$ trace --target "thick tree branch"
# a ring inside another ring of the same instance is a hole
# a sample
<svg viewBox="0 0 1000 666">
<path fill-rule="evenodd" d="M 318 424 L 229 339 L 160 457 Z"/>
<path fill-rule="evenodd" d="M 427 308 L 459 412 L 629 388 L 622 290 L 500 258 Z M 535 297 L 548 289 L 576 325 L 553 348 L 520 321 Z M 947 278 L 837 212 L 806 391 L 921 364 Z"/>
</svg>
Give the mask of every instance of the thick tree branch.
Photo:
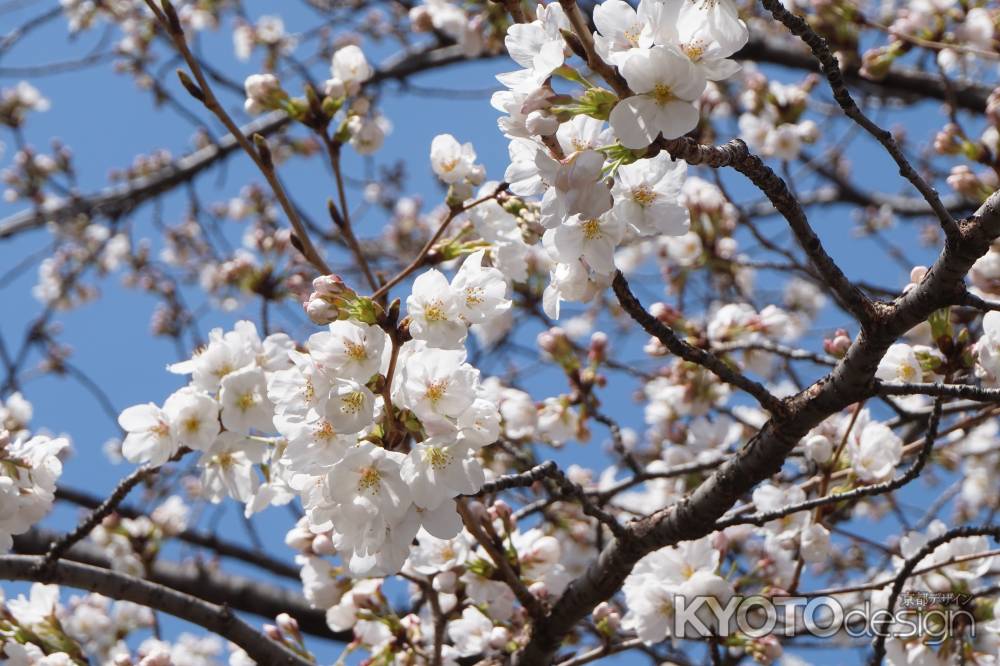
<svg viewBox="0 0 1000 666">
<path fill-rule="evenodd" d="M 352 639 L 352 632 L 333 632 L 326 623 L 325 609 L 313 609 L 301 595 L 290 590 L 256 580 L 218 571 L 206 564 L 179 564 L 159 559 L 150 566 L 147 573 L 148 580 L 209 602 L 227 606 L 233 609 L 250 613 L 272 620 L 280 613 L 287 612 L 297 620 L 303 632 L 322 638 L 347 642 Z M 36 528 L 14 538 L 14 552 L 26 555 L 44 555 L 56 535 Z M 68 550 L 62 561 L 80 562 L 104 569 L 111 569 L 111 563 L 102 549 L 82 541 Z"/>
<path fill-rule="evenodd" d="M 754 437 L 687 497 L 672 506 L 630 524 L 626 538 L 611 541 L 583 575 L 571 583 L 544 620 L 535 624 L 528 644 L 517 654 L 517 665 L 546 664 L 558 650 L 565 636 L 600 602 L 614 596 L 638 560 L 657 549 L 704 536 L 713 531 L 719 518 L 758 483 L 779 471 L 787 455 L 808 431 L 844 408 L 872 394 L 874 375 L 882 356 L 900 335 L 922 322 L 934 311 L 957 302 L 965 292 L 964 277 L 975 261 L 989 250 L 991 242 L 1000 235 L 1000 192 L 994 193 L 972 218 L 960 224 L 960 236 L 946 247 L 920 283 L 890 305 L 880 308 L 879 325 L 859 334 L 841 361 L 829 374 L 786 402 L 787 410 L 780 416 L 772 417 Z"/>
<path fill-rule="evenodd" d="M 813 267 L 837 302 L 857 319 L 863 328 L 871 324 L 875 315 L 872 302 L 857 286 L 849 280 L 823 246 L 821 241 L 812 228 L 801 206 L 784 181 L 758 157 L 750 152 L 743 140 L 735 139 L 720 146 L 706 146 L 686 138 L 660 141 L 653 150 L 664 149 L 673 157 L 683 159 L 693 165 L 706 165 L 714 168 L 732 167 L 748 178 L 768 199 L 777 211 L 782 214 Z"/>
<path fill-rule="evenodd" d="M 930 383 L 912 383 L 908 384 L 879 382 L 876 387 L 879 395 L 923 395 L 962 398 L 982 402 L 1000 402 L 1000 389 L 979 387 L 971 385 Z"/>
<path fill-rule="evenodd" d="M 210 603 L 193 595 L 185 594 L 164 586 L 120 573 L 77 562 L 59 562 L 50 567 L 43 567 L 43 558 L 23 555 L 0 556 L 0 579 L 21 580 L 60 584 L 95 592 L 114 599 L 133 602 L 174 616 L 205 628 L 235 643 L 259 664 L 298 666 L 311 666 L 309 662 L 291 652 L 281 645 L 271 640 L 236 616 L 229 607 Z"/>
<path fill-rule="evenodd" d="M 817 497 L 772 511 L 744 516 L 739 516 L 719 521 L 716 525 L 716 530 L 722 530 L 735 525 L 750 524 L 759 526 L 795 513 L 842 502 L 880 495 L 899 489 L 918 477 L 929 459 L 937 437 L 941 414 L 942 403 L 939 399 L 935 404 L 923 443 L 916 460 L 902 475 L 884 482 L 860 487 L 849 491 Z"/>
</svg>

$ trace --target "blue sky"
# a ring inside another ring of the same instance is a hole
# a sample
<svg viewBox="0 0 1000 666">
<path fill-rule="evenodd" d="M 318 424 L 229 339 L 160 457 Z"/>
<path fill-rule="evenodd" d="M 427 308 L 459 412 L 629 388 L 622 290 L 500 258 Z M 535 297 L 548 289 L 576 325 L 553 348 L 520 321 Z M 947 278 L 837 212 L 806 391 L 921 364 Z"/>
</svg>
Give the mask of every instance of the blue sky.
<svg viewBox="0 0 1000 666">
<path fill-rule="evenodd" d="M 50 137 L 58 137 L 74 151 L 81 192 L 88 193 L 108 185 L 108 171 L 129 165 L 135 157 L 165 147 L 176 156 L 190 150 L 191 125 L 168 110 L 154 108 L 148 96 L 138 93 L 130 77 L 114 74 L 107 67 L 40 78 L 34 82 L 53 104 L 49 113 L 33 114 L 26 132 L 31 144 L 44 151 Z M 101 299 L 57 318 L 65 331 L 61 339 L 73 347 L 72 362 L 102 386 L 117 410 L 138 402 L 160 402 L 183 382 L 163 369 L 178 358 L 170 341 L 149 336 L 149 317 L 155 304 L 151 298 L 122 286 L 117 275 L 100 280 Z M 382 165 L 404 158 L 408 171 L 407 192 L 422 194 L 426 209 L 441 200 L 441 191 L 430 173 L 427 157 L 432 137 L 449 131 L 461 141 L 472 141 L 491 179 L 501 180 L 507 159 L 506 143 L 495 127 L 496 112 L 488 105 L 488 96 L 438 98 L 398 89 L 398 84 L 388 83 L 380 106 L 395 128 L 377 159 Z M 72 436 L 75 456 L 66 464 L 64 482 L 97 493 L 107 492 L 132 466 L 108 464 L 101 451 L 102 443 L 118 434 L 117 426 L 73 379 L 46 376 L 25 381 L 23 392 L 35 407 L 33 426 Z M 906 283 L 907 272 L 888 260 L 873 241 L 853 238 L 850 211 L 835 206 L 812 214 L 813 226 L 849 276 L 896 288 Z M 40 30 L 0 62 L 0 87 L 16 83 L 18 76 L 2 76 L 3 68 L 69 59 L 88 51 L 100 30 L 69 40 L 65 24 L 56 22 Z M 4 315 L 0 320 L 0 332 L 10 349 L 20 345 L 24 324 L 42 309 L 29 293 L 37 275 L 34 267 L 0 292 Z M 297 161 L 282 166 L 282 175 L 296 197 L 317 220 L 325 219 L 324 200 L 333 194 L 327 170 L 317 161 Z M 494 73 L 514 68 L 507 60 L 461 65 L 415 78 L 413 83 L 421 87 L 460 90 L 492 89 Z M 888 157 L 861 139 L 853 154 L 852 178 L 858 182 L 883 182 L 882 190 L 896 194 L 903 188 Z M 248 181 L 261 182 L 239 154 L 223 167 L 204 176 L 199 189 L 204 202 L 224 201 Z M 210 33 L 203 46 L 215 64 L 237 80 L 257 70 L 255 65 L 236 62 L 227 37 Z M 572 444 L 554 455 L 558 460 L 599 467 L 608 459 L 601 449 L 606 433 L 596 425 L 590 444 Z M 316 16 L 297 3 L 245 2 L 251 17 L 279 9 L 292 32 L 311 25 Z M 4 270 L 47 242 L 46 232 L 38 231 L 0 242 L 0 265 Z M 270 535 L 267 549 L 285 558 L 292 555 L 279 538 L 289 526 L 287 512 L 274 508 L 257 519 L 262 534 Z M 642 428 L 641 407 L 632 402 L 629 391 L 604 391 L 605 408 L 626 425 Z M 943 117 L 935 104 L 891 115 L 894 122 L 904 122 L 911 136 L 921 137 Z M 906 222 L 889 235 L 917 262 L 934 256 L 917 244 L 917 226 Z M 565 381 L 552 370 L 533 375 L 528 389 L 537 399 L 565 391 Z M 226 315 L 208 313 L 199 324 L 203 335 L 212 325 L 225 325 L 242 316 L 256 318 L 258 305 L 249 300 L 244 308 Z M 613 337 L 624 358 L 639 358 L 644 337 L 633 330 L 627 337 Z M 228 503 L 222 533 L 229 539 L 245 541 L 235 505 Z M 41 10 L 30 9 L 0 15 L 0 34 Z M 744 201 L 753 195 L 738 173 L 723 175 L 735 196 Z M 132 215 L 138 235 L 151 235 L 151 205 Z M 371 215 L 360 222 L 356 231 L 362 237 L 379 235 L 381 220 Z M 75 520 L 75 511 L 60 506 L 48 523 L 65 528 Z M 768 233 L 789 240 L 783 223 L 773 217 L 762 225 Z M 168 196 L 163 210 L 166 221 L 182 210 L 183 201 Z M 819 333 L 830 331 L 842 318 L 829 311 L 821 319 Z M 515 333 L 530 347 L 540 327 L 534 324 Z M 345 168 L 348 175 L 363 173 L 361 160 L 351 155 Z M 658 284 L 636 284 L 641 294 L 665 296 Z M 768 74 L 784 80 L 800 80 L 801 73 L 767 69 Z M 188 103 L 170 70 L 163 83 Z M 9 164 L 12 152 L 8 135 L 0 137 L 9 147 L 0 160 L 0 168 Z M 0 218 L 21 209 L 21 205 L 0 203 Z M 389 53 L 384 46 L 370 52 L 373 61 Z M 759 283 L 765 288 L 775 280 L 762 274 Z M 334 651 L 323 647 L 321 655 L 329 661 Z M 322 79 L 326 68 L 316 67 L 313 75 Z M 876 532 L 876 525 L 861 525 L 865 532 Z M 241 232 L 233 225 L 233 239 Z"/>
</svg>

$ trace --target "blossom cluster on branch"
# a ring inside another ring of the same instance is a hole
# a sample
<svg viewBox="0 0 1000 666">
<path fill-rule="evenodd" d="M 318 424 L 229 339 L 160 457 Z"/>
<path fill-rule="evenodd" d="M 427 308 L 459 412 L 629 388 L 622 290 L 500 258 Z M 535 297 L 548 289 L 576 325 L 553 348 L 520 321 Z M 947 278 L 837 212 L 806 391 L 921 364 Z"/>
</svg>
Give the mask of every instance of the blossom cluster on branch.
<svg viewBox="0 0 1000 666">
<path fill-rule="evenodd" d="M 259 17 L 229 0 L 64 0 L 0 39 L 0 75 L 29 79 L 0 89 L 0 126 L 13 149 L 2 173 L 5 203 L 25 208 L 0 222 L 0 244 L 43 226 L 50 245 L 3 268 L 0 290 L 32 271 L 38 308 L 16 347 L 0 341 L 0 578 L 33 582 L 26 593 L 0 595 L 0 658 L 17 665 L 193 666 L 346 663 L 443 666 L 472 663 L 577 666 L 622 654 L 658 663 L 800 664 L 816 627 L 793 625 L 763 634 L 715 613 L 685 610 L 685 601 L 835 600 L 842 612 L 886 613 L 891 632 L 856 635 L 848 622 L 835 632 L 845 647 L 897 666 L 1000 663 L 998 511 L 1000 362 L 1000 9 L 983 0 L 864 3 L 828 0 L 449 1 L 303 0 L 309 24 L 283 6 Z M 104 34 L 83 60 L 51 65 L 72 70 L 108 62 L 157 105 L 196 127 L 188 154 L 150 147 L 93 194 L 80 193 L 87 161 L 59 140 L 40 151 L 27 140 L 37 113 L 56 111 L 27 69 L 7 64 L 6 54 L 55 19 L 76 38 Z M 60 318 L 100 298 L 111 275 L 156 303 L 149 329 L 177 352 L 167 374 L 183 386 L 121 409 L 118 392 L 87 374 Z M 46 374 L 78 383 L 121 431 L 102 448 L 110 458 L 137 466 L 105 498 L 71 487 L 62 466 L 92 462 L 91 451 L 30 427 L 35 378 Z M 449 119 L 392 113 L 392 94 L 426 96 L 489 98 L 499 133 L 492 137 L 448 127 Z M 439 90 L 424 85 L 427 72 L 473 60 L 497 65 L 499 90 Z M 225 160 L 241 160 L 256 170 L 219 199 L 207 200 L 203 176 Z M 894 614 L 916 589 L 926 612 L 957 618 L 908 635 Z M 392 163 L 387 147 L 423 120 L 434 123 L 419 157 Z M 55 535 L 45 520 L 58 500 L 87 510 L 74 528 Z M 220 36 L 246 77 L 234 78 L 206 42 Z M 164 614 L 194 623 L 217 637 L 164 631 Z M 291 162 L 323 161 L 321 186 L 297 176 Z M 290 513 L 283 539 L 257 533 L 261 513 L 271 521 Z M 221 511 L 234 503 L 252 547 L 240 543 Z M 436 193 L 411 193 L 413 171 L 432 173 Z M 329 656 L 312 636 L 344 642 L 340 656 Z M 258 630 L 234 612 L 262 615 L 271 623 Z M 230 322 L 201 334 L 208 314 Z M 869 265 L 870 245 L 888 261 Z"/>
</svg>

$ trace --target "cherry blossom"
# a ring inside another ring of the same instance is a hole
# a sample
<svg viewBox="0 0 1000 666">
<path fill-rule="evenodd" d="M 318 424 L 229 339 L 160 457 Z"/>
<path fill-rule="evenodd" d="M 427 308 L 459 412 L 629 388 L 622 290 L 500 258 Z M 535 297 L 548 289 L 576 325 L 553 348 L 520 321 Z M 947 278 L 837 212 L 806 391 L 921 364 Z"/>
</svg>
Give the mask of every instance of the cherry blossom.
<svg viewBox="0 0 1000 666">
<path fill-rule="evenodd" d="M 634 149 L 645 148 L 661 134 L 666 139 L 676 138 L 695 128 L 699 119 L 699 113 L 694 103 L 705 88 L 706 80 L 701 72 L 683 56 L 678 55 L 666 47 L 659 46 L 630 54 L 622 66 L 622 73 L 631 88 L 636 94 L 621 101 L 612 110 L 609 120 L 617 138 L 625 147 Z"/>
</svg>

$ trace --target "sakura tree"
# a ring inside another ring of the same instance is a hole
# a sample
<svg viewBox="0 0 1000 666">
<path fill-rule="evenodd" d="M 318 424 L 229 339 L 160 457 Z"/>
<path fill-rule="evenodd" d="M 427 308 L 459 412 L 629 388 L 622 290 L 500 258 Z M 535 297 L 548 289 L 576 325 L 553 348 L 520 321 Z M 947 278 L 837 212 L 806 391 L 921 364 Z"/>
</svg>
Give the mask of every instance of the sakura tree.
<svg viewBox="0 0 1000 666">
<path fill-rule="evenodd" d="M 5 145 L 2 290 L 30 285 L 34 307 L 5 307 L 0 337 L 0 578 L 14 582 L 0 598 L 0 656 L 13 665 L 420 664 L 752 663 L 1000 664 L 1000 421 L 1000 6 L 989 0 L 784 0 L 494 1 L 306 0 L 268 3 L 213 0 L 9 0 L 0 3 L 0 124 Z M 125 289 L 153 308 L 120 307 L 107 329 L 137 317 L 150 327 L 139 348 L 176 352 L 166 369 L 136 354 L 129 367 L 163 377 L 120 387 L 95 380 L 74 354 L 72 316 Z M 32 128 L 49 116 L 72 129 L 78 109 L 105 104 L 124 78 L 142 112 L 127 121 L 149 129 L 147 150 L 100 189 L 86 187 L 99 160 Z M 110 414 L 105 447 L 33 422 L 42 377 L 64 378 Z M 494 135 L 462 136 L 457 118 L 394 105 L 395 97 L 468 95 Z M 48 101 L 50 76 L 103 72 L 102 85 L 67 109 Z M 70 471 L 114 463 L 124 468 L 114 488 L 79 487 Z M 430 123 L 434 138 L 396 161 L 385 156 Z M 51 35 L 71 36 L 74 58 L 52 61 Z M 188 136 L 162 133 L 166 115 L 190 124 Z M 433 187 L 412 186 L 422 171 L 433 175 Z"/>
</svg>

